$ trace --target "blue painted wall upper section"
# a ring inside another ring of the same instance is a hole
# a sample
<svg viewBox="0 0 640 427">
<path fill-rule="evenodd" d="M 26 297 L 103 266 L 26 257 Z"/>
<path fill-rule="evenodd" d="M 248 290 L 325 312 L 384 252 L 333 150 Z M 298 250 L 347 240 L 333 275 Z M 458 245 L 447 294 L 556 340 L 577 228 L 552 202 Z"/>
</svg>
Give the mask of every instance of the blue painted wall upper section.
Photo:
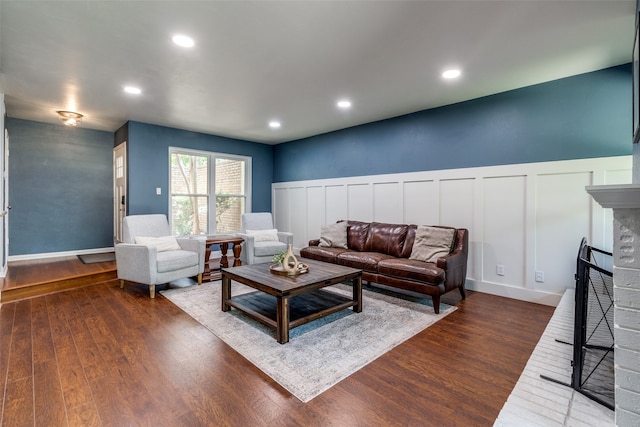
<svg viewBox="0 0 640 427">
<path fill-rule="evenodd" d="M 113 225 L 112 152 L 114 141 L 123 135 L 128 138 L 129 214 L 168 213 L 168 150 L 171 146 L 242 155 L 252 157 L 252 211 L 271 211 L 271 183 L 275 182 L 548 161 L 631 154 L 631 65 L 624 65 L 490 96 L 466 102 L 398 117 L 274 146 L 130 121 L 118 134 L 8 118 L 5 122 L 10 134 L 9 195 L 13 208 L 10 214 L 10 256 L 108 247 L 113 244 Z M 162 196 L 156 196 L 155 188 L 162 188 Z"/>
<path fill-rule="evenodd" d="M 631 65 L 623 65 L 447 106 L 415 113 L 277 145 L 274 150 L 274 182 L 278 182 L 447 169 L 625 155 L 632 154 L 631 124 L 632 86 Z"/>
<path fill-rule="evenodd" d="M 252 211 L 271 211 L 271 186 L 273 175 L 273 146 L 216 136 L 137 122 L 128 122 L 128 193 L 129 197 L 128 214 L 162 213 L 168 215 L 169 155 L 169 147 L 179 147 L 214 152 L 241 155 L 252 157 Z M 156 187 L 162 188 L 162 195 L 156 195 Z"/>
<path fill-rule="evenodd" d="M 9 255 L 18 255 L 113 247 L 113 191 L 112 165 L 113 133 L 7 118 L 6 123 L 10 138 L 9 181 L 9 202 L 12 207 L 9 219 Z"/>
</svg>

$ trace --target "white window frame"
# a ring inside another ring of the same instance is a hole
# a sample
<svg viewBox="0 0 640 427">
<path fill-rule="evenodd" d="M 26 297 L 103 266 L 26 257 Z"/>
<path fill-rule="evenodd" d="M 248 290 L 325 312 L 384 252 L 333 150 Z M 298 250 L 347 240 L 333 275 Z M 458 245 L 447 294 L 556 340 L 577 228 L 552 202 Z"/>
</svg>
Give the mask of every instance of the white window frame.
<svg viewBox="0 0 640 427">
<path fill-rule="evenodd" d="M 170 146 L 168 160 L 168 207 L 170 228 L 173 229 L 172 218 L 172 194 L 171 158 L 172 154 L 182 154 L 208 157 L 209 166 L 208 185 L 209 194 L 207 194 L 209 207 L 207 220 L 208 222 L 208 235 L 216 234 L 216 190 L 215 186 L 216 162 L 217 158 L 241 161 L 245 161 L 245 194 L 230 195 L 224 195 L 230 197 L 245 197 L 245 212 L 251 212 L 252 176 L 252 157 L 233 154 L 192 149 Z M 242 230 L 235 230 L 239 232 Z"/>
</svg>

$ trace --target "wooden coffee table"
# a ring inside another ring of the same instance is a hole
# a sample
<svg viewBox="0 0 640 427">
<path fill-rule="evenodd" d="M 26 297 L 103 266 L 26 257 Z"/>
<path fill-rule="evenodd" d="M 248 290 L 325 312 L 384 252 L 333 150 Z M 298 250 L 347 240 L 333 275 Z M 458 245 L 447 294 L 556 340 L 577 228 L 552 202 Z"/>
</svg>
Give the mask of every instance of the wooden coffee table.
<svg viewBox="0 0 640 427">
<path fill-rule="evenodd" d="M 350 307 L 357 313 L 362 312 L 362 270 L 301 258 L 299 260 L 309 266 L 309 272 L 294 277 L 277 275 L 270 271 L 270 263 L 248 265 L 231 268 L 222 268 L 222 311 L 229 311 L 232 307 L 269 326 L 276 328 L 276 339 L 280 344 L 288 343 L 290 329 Z M 320 289 L 325 287 L 351 280 L 353 284 L 353 294 L 350 298 Z M 231 295 L 231 279 L 255 289 L 257 291 L 233 297 Z"/>
</svg>

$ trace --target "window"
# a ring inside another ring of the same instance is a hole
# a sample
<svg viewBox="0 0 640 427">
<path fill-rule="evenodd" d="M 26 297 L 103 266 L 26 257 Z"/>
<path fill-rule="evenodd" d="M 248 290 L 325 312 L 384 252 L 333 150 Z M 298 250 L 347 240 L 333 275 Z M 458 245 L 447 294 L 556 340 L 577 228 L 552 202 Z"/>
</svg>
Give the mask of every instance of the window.
<svg viewBox="0 0 640 427">
<path fill-rule="evenodd" d="M 241 227 L 241 216 L 249 207 L 251 158 L 217 153 L 195 151 L 176 148 L 170 148 L 170 216 L 173 235 L 202 235 L 238 231 Z"/>
<path fill-rule="evenodd" d="M 116 159 L 116 178 L 123 178 L 124 176 L 124 157 L 122 156 L 117 156 Z"/>
</svg>

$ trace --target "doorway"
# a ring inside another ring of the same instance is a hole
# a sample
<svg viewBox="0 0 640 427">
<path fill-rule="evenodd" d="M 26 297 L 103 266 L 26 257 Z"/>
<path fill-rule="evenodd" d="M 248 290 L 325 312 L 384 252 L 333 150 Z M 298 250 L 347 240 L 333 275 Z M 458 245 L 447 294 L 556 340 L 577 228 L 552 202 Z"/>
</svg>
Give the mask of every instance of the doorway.
<svg viewBox="0 0 640 427">
<path fill-rule="evenodd" d="M 7 270 L 7 264 L 9 249 L 9 240 L 8 231 L 9 211 L 11 207 L 9 204 L 8 169 L 9 153 L 9 135 L 7 130 L 3 128 L 3 134 L 4 138 L 0 138 L 0 171 L 2 183 L 2 188 L 0 192 L 0 205 L 3 209 L 0 213 L 2 223 L 0 227 L 0 231 L 2 244 L 0 244 L 0 277 L 5 277 Z"/>
<path fill-rule="evenodd" d="M 126 141 L 113 148 L 113 154 L 114 197 L 114 244 L 123 242 L 122 224 L 127 211 L 127 170 L 126 147 Z"/>
</svg>

